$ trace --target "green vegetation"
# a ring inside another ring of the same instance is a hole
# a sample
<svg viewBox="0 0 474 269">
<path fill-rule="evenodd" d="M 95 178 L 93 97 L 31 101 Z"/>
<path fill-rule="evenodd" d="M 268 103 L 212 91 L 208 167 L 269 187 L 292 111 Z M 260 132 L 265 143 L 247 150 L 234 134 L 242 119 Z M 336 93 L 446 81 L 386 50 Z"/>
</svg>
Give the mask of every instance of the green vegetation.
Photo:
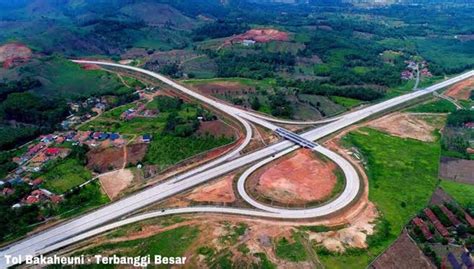
<svg viewBox="0 0 474 269">
<path fill-rule="evenodd" d="M 232 139 L 224 137 L 217 138 L 210 136 L 206 136 L 176 137 L 168 135 L 157 135 L 159 136 L 154 136 L 144 160 L 149 163 L 156 164 L 163 169 L 185 159 L 200 153 L 232 142 Z"/>
<path fill-rule="evenodd" d="M 33 174 L 34 178 L 42 177 L 44 181 L 44 186 L 49 190 L 57 194 L 61 194 L 91 179 L 92 179 L 92 173 L 84 167 L 87 149 L 80 146 L 74 146 L 69 156 L 64 159 L 60 158 L 49 162 L 43 167 L 41 172 Z"/>
<path fill-rule="evenodd" d="M 468 147 L 472 146 L 470 142 L 474 135 L 474 131 L 471 129 L 463 127 L 467 122 L 474 122 L 474 111 L 466 110 L 458 110 L 448 115 L 446 127 L 443 129 L 442 142 L 442 155 L 445 156 L 466 159 L 474 159 L 474 154 L 469 154 L 467 150 Z"/>
<path fill-rule="evenodd" d="M 120 81 L 116 75 L 102 70 L 85 70 L 79 65 L 59 56 L 53 56 L 38 59 L 32 62 L 22 69 L 22 74 L 27 75 L 36 76 L 42 78 L 44 82 L 36 91 L 39 95 L 51 97 L 51 96 L 63 98 L 70 100 L 74 100 L 80 98 L 86 98 L 90 96 L 109 95 L 115 95 L 120 92 L 129 93 L 133 92 L 133 90 L 125 87 Z"/>
<path fill-rule="evenodd" d="M 441 180 L 440 185 L 446 192 L 450 195 L 460 204 L 464 207 L 466 207 L 474 205 L 474 185 L 460 183 L 447 180 Z"/>
<path fill-rule="evenodd" d="M 448 113 L 456 111 L 456 106 L 450 102 L 444 99 L 438 99 L 440 100 L 433 101 L 419 105 L 409 109 L 408 111 L 412 112 L 421 113 Z"/>
<path fill-rule="evenodd" d="M 219 240 L 224 243 L 231 245 L 233 245 L 237 243 L 239 238 L 244 235 L 247 230 L 248 226 L 247 224 L 243 223 L 239 223 L 236 225 L 232 225 L 229 223 L 225 223 L 224 229 L 226 230 L 226 234 L 220 237 Z"/>
<path fill-rule="evenodd" d="M 330 99 L 336 103 L 341 105 L 347 108 L 351 108 L 359 105 L 363 102 L 359 100 L 351 98 L 336 96 L 331 96 Z"/>
<path fill-rule="evenodd" d="M 260 263 L 257 266 L 257 268 L 264 269 L 275 269 L 277 268 L 276 265 L 273 264 L 264 253 L 257 253 L 254 255 L 260 259 Z"/>
<path fill-rule="evenodd" d="M 295 242 L 291 242 L 286 238 L 284 237 L 277 240 L 275 248 L 275 253 L 277 257 L 290 261 L 294 262 L 305 261 L 307 258 L 307 254 L 305 249 L 301 241 L 302 239 L 300 234 L 294 233 L 293 232 L 292 239 Z"/>
<path fill-rule="evenodd" d="M 108 243 L 90 248 L 80 253 L 86 255 L 88 254 L 93 255 L 105 252 L 113 251 L 116 255 L 139 256 L 152 255 L 161 255 L 164 257 L 181 257 L 197 237 L 199 233 L 199 229 L 194 227 L 187 226 L 183 226 L 171 230 L 165 231 L 153 236 L 142 239 L 132 240 L 115 243 Z"/>
<path fill-rule="evenodd" d="M 364 127 L 360 132 L 351 132 L 344 139 L 345 143 L 353 145 L 359 149 L 367 162 L 369 181 L 369 199 L 376 204 L 382 215 L 381 219 L 376 227 L 377 233 L 368 238 L 369 249 L 361 251 L 349 251 L 345 254 L 339 255 L 325 255 L 320 257 L 322 262 L 329 268 L 345 268 L 346 264 L 351 264 L 352 268 L 365 268 L 370 261 L 384 250 L 389 244 L 395 240 L 406 223 L 420 210 L 425 207 L 437 183 L 438 166 L 440 151 L 439 143 L 427 143 L 415 140 L 398 138 Z"/>
<path fill-rule="evenodd" d="M 123 117 L 125 111 L 132 109 L 137 110 L 139 106 L 144 106 L 139 103 L 134 103 L 121 106 L 106 112 L 96 119 L 81 126 L 79 130 L 92 130 L 114 132 L 130 135 L 155 134 L 162 133 L 185 137 L 191 135 L 199 126 L 198 116 L 211 117 L 208 112 L 194 104 L 184 103 L 181 99 L 164 96 L 158 96 L 152 101 L 146 104 L 145 108 L 152 111 L 156 114 L 150 117 L 138 116 L 128 119 Z"/>
<path fill-rule="evenodd" d="M 47 189 L 55 193 L 61 194 L 71 189 L 72 188 L 81 184 L 92 178 L 91 172 L 84 167 L 80 160 L 73 159 L 66 159 L 58 162 L 53 165 L 46 167 L 47 172 L 40 176 L 45 180 L 44 187 Z"/>
<path fill-rule="evenodd" d="M 100 206 L 110 202 L 110 200 L 107 195 L 102 192 L 100 184 L 98 181 L 94 181 L 86 185 L 81 188 L 73 188 L 72 191 L 68 192 L 64 195 L 65 200 L 58 205 L 55 209 L 55 214 L 59 215 L 62 218 L 67 218 L 78 215 L 84 212 L 89 210 Z"/>
<path fill-rule="evenodd" d="M 465 123 L 474 122 L 474 111 L 470 110 L 457 110 L 449 115 L 447 119 L 447 126 L 450 127 L 462 127 Z"/>
</svg>

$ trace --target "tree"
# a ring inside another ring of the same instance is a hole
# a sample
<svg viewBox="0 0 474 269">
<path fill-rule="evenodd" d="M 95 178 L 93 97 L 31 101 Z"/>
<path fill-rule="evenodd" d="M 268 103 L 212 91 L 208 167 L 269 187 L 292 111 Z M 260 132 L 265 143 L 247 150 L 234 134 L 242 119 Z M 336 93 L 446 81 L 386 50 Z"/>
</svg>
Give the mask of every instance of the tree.
<svg viewBox="0 0 474 269">
<path fill-rule="evenodd" d="M 258 97 L 253 97 L 251 101 L 251 108 L 254 110 L 258 111 L 260 109 L 261 105 L 261 104 Z"/>
</svg>

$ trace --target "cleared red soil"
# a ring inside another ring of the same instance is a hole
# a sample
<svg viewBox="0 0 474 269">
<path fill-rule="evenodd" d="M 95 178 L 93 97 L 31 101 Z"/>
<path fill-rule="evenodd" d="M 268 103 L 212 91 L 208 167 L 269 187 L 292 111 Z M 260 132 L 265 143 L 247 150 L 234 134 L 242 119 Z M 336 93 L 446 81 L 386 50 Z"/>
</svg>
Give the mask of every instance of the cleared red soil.
<svg viewBox="0 0 474 269">
<path fill-rule="evenodd" d="M 86 167 L 92 170 L 103 173 L 113 169 L 117 169 L 122 167 L 124 162 L 124 157 L 123 148 L 111 147 L 113 148 L 109 148 L 102 150 L 94 150 L 87 153 L 87 158 L 88 162 Z"/>
<path fill-rule="evenodd" d="M 268 28 L 264 28 L 266 29 L 252 29 L 242 34 L 233 37 L 228 41 L 226 41 L 231 43 L 236 42 L 240 42 L 244 40 L 253 40 L 257 42 L 264 43 L 272 41 L 288 41 L 289 39 L 288 33 L 284 32 L 274 29 Z"/>
<path fill-rule="evenodd" d="M 26 46 L 22 44 L 18 43 L 10 43 L 2 46 L 0 46 L 0 62 L 3 62 L 3 68 L 9 68 L 14 65 L 14 63 L 18 62 L 22 62 L 26 61 L 31 58 L 32 54 L 32 51 Z"/>
<path fill-rule="evenodd" d="M 449 88 L 445 95 L 446 95 L 458 100 L 465 100 L 469 99 L 470 95 L 470 93 L 474 88 L 474 78 L 471 78 L 460 82 Z"/>
<path fill-rule="evenodd" d="M 195 189 L 191 193 L 187 198 L 188 199 L 199 202 L 209 202 L 226 203 L 230 203 L 235 201 L 235 195 L 233 189 L 233 179 L 235 176 L 234 174 L 230 174 L 225 176 L 220 180 L 211 184 L 200 187 Z"/>
<path fill-rule="evenodd" d="M 126 146 L 127 152 L 127 164 L 130 163 L 135 164 L 143 159 L 145 155 L 147 150 L 148 144 L 142 143 L 138 143 L 136 144 L 128 145 Z"/>
<path fill-rule="evenodd" d="M 314 153 L 308 150 L 298 150 L 297 152 L 287 157 L 265 166 L 263 171 L 258 178 L 258 181 L 255 187 L 256 192 L 268 199 L 284 204 L 302 204 L 320 201 L 330 196 L 337 180 L 335 173 L 336 165 L 328 160 L 327 162 L 315 157 Z"/>
</svg>

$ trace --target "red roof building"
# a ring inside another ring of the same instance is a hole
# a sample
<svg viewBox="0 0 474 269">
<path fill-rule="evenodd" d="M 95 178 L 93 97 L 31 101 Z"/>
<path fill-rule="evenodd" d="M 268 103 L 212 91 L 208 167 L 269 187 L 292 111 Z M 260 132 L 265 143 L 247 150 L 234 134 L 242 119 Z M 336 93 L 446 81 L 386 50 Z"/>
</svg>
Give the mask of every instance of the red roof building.
<svg viewBox="0 0 474 269">
<path fill-rule="evenodd" d="M 442 225 L 436 216 L 432 211 L 431 209 L 425 207 L 424 212 L 433 224 L 438 232 L 444 237 L 447 237 L 449 234 L 448 230 Z"/>
<path fill-rule="evenodd" d="M 468 122 L 464 124 L 465 127 L 470 129 L 474 129 L 474 122 Z"/>
<path fill-rule="evenodd" d="M 420 218 L 419 217 L 415 217 L 412 221 L 417 227 L 419 227 L 423 234 L 425 238 L 425 239 L 430 240 L 434 237 L 433 236 L 425 222 Z"/>
<path fill-rule="evenodd" d="M 10 188 L 6 187 L 7 188 L 3 188 L 2 193 L 2 194 L 6 196 L 14 193 L 14 190 Z"/>
<path fill-rule="evenodd" d="M 461 223 L 453 213 L 447 208 L 443 205 L 441 205 L 439 206 L 443 213 L 447 216 L 450 221 L 454 226 L 458 227 Z"/>
<path fill-rule="evenodd" d="M 39 143 L 35 145 L 30 147 L 28 150 L 27 154 L 32 155 L 36 154 L 39 150 L 43 148 L 46 145 L 42 142 Z"/>
<path fill-rule="evenodd" d="M 39 198 L 35 196 L 31 195 L 30 195 L 25 199 L 25 203 L 30 205 L 35 203 L 39 202 Z"/>
<path fill-rule="evenodd" d="M 36 186 L 41 184 L 42 182 L 43 184 L 43 180 L 40 178 L 38 178 L 32 181 L 32 185 Z"/>
<path fill-rule="evenodd" d="M 46 150 L 46 155 L 51 156 L 55 156 L 59 154 L 60 153 L 60 149 L 58 148 L 49 148 L 47 149 Z"/>
<path fill-rule="evenodd" d="M 50 197 L 51 201 L 56 204 L 60 203 L 63 199 L 60 195 L 54 195 Z"/>
</svg>

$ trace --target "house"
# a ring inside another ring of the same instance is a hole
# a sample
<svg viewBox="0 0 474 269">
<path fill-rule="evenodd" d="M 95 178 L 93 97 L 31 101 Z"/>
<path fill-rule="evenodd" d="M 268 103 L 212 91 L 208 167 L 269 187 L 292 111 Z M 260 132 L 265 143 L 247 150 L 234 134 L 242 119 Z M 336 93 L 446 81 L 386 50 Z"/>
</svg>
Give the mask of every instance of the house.
<svg viewBox="0 0 474 269">
<path fill-rule="evenodd" d="M 12 185 L 17 185 L 23 182 L 22 178 L 18 177 L 8 180 L 8 184 L 9 183 Z"/>
<path fill-rule="evenodd" d="M 474 122 L 468 122 L 464 124 L 464 127 L 470 129 L 474 129 Z"/>
<path fill-rule="evenodd" d="M 448 218 L 452 224 L 456 227 L 458 227 L 461 223 L 453 213 L 447 208 L 443 205 L 441 205 L 439 206 L 442 211 Z"/>
<path fill-rule="evenodd" d="M 27 152 L 27 155 L 31 157 L 41 150 L 45 145 L 43 142 L 41 142 L 37 144 L 30 147 Z"/>
<path fill-rule="evenodd" d="M 406 70 L 402 72 L 401 75 L 401 79 L 405 80 L 409 80 L 413 79 L 413 73 L 411 71 L 407 70 Z"/>
<path fill-rule="evenodd" d="M 29 205 L 34 204 L 40 201 L 41 200 L 37 197 L 32 195 L 29 195 L 25 200 L 24 198 L 24 203 L 28 204 Z"/>
<path fill-rule="evenodd" d="M 101 133 L 99 136 L 99 140 L 106 140 L 109 136 L 109 134 L 105 133 Z"/>
<path fill-rule="evenodd" d="M 106 104 L 102 103 L 97 103 L 95 106 L 95 108 L 100 109 L 98 110 L 104 111 L 106 108 Z"/>
<path fill-rule="evenodd" d="M 109 139 L 113 141 L 120 138 L 120 135 L 116 133 L 112 133 L 109 135 Z"/>
<path fill-rule="evenodd" d="M 438 219 L 431 209 L 425 207 L 424 212 L 433 224 L 438 232 L 444 237 L 450 236 L 448 231 L 444 226 Z"/>
<path fill-rule="evenodd" d="M 61 136 L 58 136 L 55 141 L 57 144 L 61 144 L 65 141 L 65 137 Z"/>
<path fill-rule="evenodd" d="M 49 191 L 45 189 L 40 189 L 38 190 L 42 192 L 42 193 L 48 197 L 52 196 L 54 194 Z"/>
<path fill-rule="evenodd" d="M 50 197 L 50 199 L 53 203 L 57 204 L 61 202 L 63 200 L 62 196 L 58 195 L 54 195 Z"/>
<path fill-rule="evenodd" d="M 47 148 L 45 154 L 48 156 L 56 156 L 60 153 L 60 149 L 58 148 Z"/>
<path fill-rule="evenodd" d="M 95 133 L 91 133 L 91 138 L 95 140 L 98 140 L 100 138 L 101 134 L 100 132 L 93 132 Z"/>
<path fill-rule="evenodd" d="M 43 180 L 40 178 L 38 178 L 34 180 L 30 183 L 32 184 L 30 185 L 37 186 L 43 183 Z"/>
<path fill-rule="evenodd" d="M 69 132 L 66 136 L 66 138 L 65 136 L 66 141 L 70 142 L 74 140 L 74 138 L 76 135 L 76 133 L 74 132 Z"/>
<path fill-rule="evenodd" d="M 151 137 L 152 139 L 151 135 L 147 134 L 144 134 L 142 137 L 142 141 L 146 143 L 150 143 L 151 141 Z"/>
<path fill-rule="evenodd" d="M 246 46 L 250 46 L 255 44 L 256 42 L 256 41 L 248 39 L 244 39 L 242 42 L 243 45 Z"/>
<path fill-rule="evenodd" d="M 423 234 L 426 240 L 430 240 L 434 237 L 433 236 L 425 222 L 420 218 L 419 217 L 415 217 L 412 221 L 417 227 L 419 227 Z"/>
<path fill-rule="evenodd" d="M 10 188 L 7 187 L 2 189 L 2 193 L 5 197 L 6 196 L 10 195 L 14 193 L 14 190 Z"/>
<path fill-rule="evenodd" d="M 51 134 L 47 135 L 41 137 L 41 142 L 48 143 L 54 142 L 54 140 L 55 140 L 57 136 L 55 136 Z"/>
</svg>

